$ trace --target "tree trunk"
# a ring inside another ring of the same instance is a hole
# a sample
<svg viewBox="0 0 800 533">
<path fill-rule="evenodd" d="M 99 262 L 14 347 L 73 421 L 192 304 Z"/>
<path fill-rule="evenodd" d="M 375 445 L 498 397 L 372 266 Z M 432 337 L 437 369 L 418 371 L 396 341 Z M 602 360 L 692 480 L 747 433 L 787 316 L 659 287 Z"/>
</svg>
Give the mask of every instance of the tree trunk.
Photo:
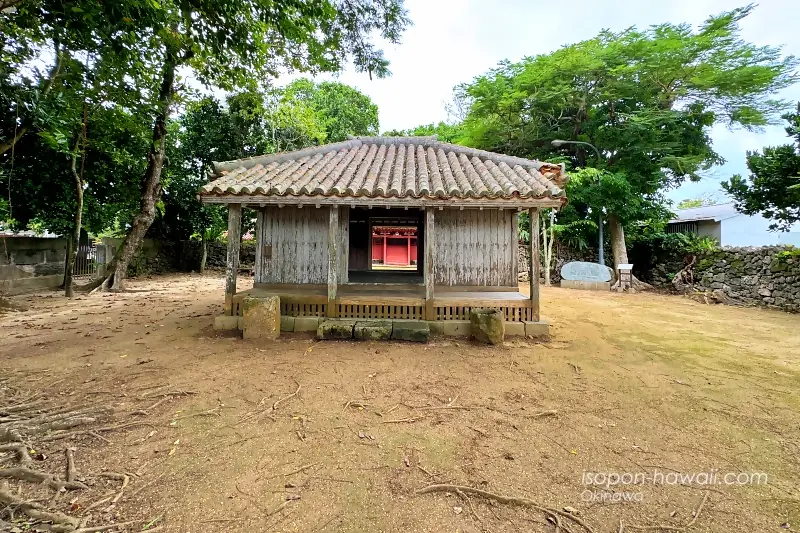
<svg viewBox="0 0 800 533">
<path fill-rule="evenodd" d="M 624 229 L 618 217 L 611 213 L 607 218 L 609 228 L 615 276 L 619 277 L 618 265 L 629 263 L 625 239 Z M 631 288 L 638 290 L 652 289 L 651 285 L 636 278 L 635 276 L 631 275 Z M 620 280 L 618 279 L 613 288 L 618 288 L 620 284 Z M 622 287 L 623 290 L 630 287 Z"/>
<path fill-rule="evenodd" d="M 79 247 L 82 222 L 83 194 L 83 190 L 80 183 L 76 188 L 77 206 L 75 216 L 75 228 L 74 233 L 70 241 L 72 244 L 71 251 L 68 246 L 69 254 L 67 258 L 67 265 L 65 271 L 65 279 L 64 283 L 65 289 L 65 296 L 71 298 L 74 296 L 74 292 L 72 275 L 77 254 Z"/>
<path fill-rule="evenodd" d="M 152 140 L 148 155 L 148 165 L 142 185 L 140 211 L 135 217 L 121 247 L 115 255 L 113 266 L 103 284 L 104 289 L 120 290 L 130 262 L 139 249 L 146 233 L 155 218 L 155 209 L 161 193 L 161 184 L 160 180 L 165 158 L 167 126 L 174 89 L 176 62 L 176 53 L 169 48 L 162 72 L 162 77 L 158 100 L 159 110 L 154 126 Z"/>
<path fill-rule="evenodd" d="M 628 258 L 623 227 L 617 216 L 613 214 L 608 216 L 607 222 L 609 227 L 613 259 L 613 265 L 616 273 L 619 264 L 628 264 Z"/>
<path fill-rule="evenodd" d="M 83 131 L 76 145 L 71 158 L 71 170 L 75 182 L 76 208 L 74 216 L 74 231 L 72 236 L 68 241 L 64 280 L 65 296 L 71 299 L 74 295 L 73 280 L 73 271 L 76 257 L 79 247 L 82 222 L 83 194 L 83 181 L 82 177 L 85 157 L 86 113 L 86 106 L 84 105 Z M 76 167 L 77 152 L 81 138 L 83 138 L 84 144 L 84 154 L 82 157 L 81 172 L 79 174 Z"/>
<path fill-rule="evenodd" d="M 204 229 L 201 235 L 202 253 L 199 271 L 202 275 L 204 272 L 206 267 L 207 255 L 207 247 L 206 230 Z"/>
</svg>

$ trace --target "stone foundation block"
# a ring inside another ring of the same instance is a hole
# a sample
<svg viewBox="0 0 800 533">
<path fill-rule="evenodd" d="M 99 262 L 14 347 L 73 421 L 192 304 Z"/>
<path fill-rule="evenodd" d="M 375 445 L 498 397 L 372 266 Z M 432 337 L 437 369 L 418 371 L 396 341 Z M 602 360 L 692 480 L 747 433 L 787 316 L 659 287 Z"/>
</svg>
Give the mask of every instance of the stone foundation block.
<svg viewBox="0 0 800 533">
<path fill-rule="evenodd" d="M 295 317 L 294 328 L 293 332 L 308 332 L 317 331 L 318 327 L 320 323 L 320 317 L 315 317 L 299 316 Z"/>
<path fill-rule="evenodd" d="M 505 323 L 502 312 L 498 309 L 489 308 L 485 309 L 472 309 L 470 312 L 471 332 L 473 337 L 480 342 L 496 345 L 502 344 L 505 336 Z"/>
<path fill-rule="evenodd" d="M 290 316 L 281 315 L 280 320 L 280 331 L 285 332 L 295 332 L 296 317 Z"/>
<path fill-rule="evenodd" d="M 424 321 L 404 320 L 394 320 L 391 338 L 394 340 L 401 340 L 415 342 L 428 342 L 431 333 L 429 324 Z"/>
<path fill-rule="evenodd" d="M 545 339 L 549 339 L 550 335 L 549 326 L 549 322 L 545 320 L 541 320 L 537 322 L 524 322 L 525 328 L 525 335 L 529 337 L 535 337 Z"/>
<path fill-rule="evenodd" d="M 323 340 L 344 340 L 353 338 L 353 332 L 356 322 L 355 320 L 325 320 L 320 322 L 317 331 L 317 338 Z"/>
<path fill-rule="evenodd" d="M 464 320 L 448 320 L 446 321 L 428 321 L 432 334 L 448 336 L 471 336 L 471 322 Z"/>
<path fill-rule="evenodd" d="M 564 288 L 604 291 L 610 291 L 611 287 L 611 282 L 571 280 L 561 279 L 560 286 Z"/>
<path fill-rule="evenodd" d="M 246 339 L 277 339 L 280 334 L 281 326 L 280 303 L 280 298 L 276 295 L 275 296 L 257 297 L 246 297 L 243 301 L 243 337 Z"/>
<path fill-rule="evenodd" d="M 354 335 L 356 339 L 363 340 L 386 340 L 391 338 L 392 334 L 393 326 L 391 321 L 366 321 L 364 322 L 357 322 L 354 327 Z"/>
<path fill-rule="evenodd" d="M 505 332 L 506 336 L 525 336 L 525 323 L 521 322 L 517 322 L 505 321 Z"/>
<path fill-rule="evenodd" d="M 238 329 L 238 322 L 240 317 L 227 315 L 220 315 L 215 317 L 213 329 L 216 331 L 229 331 Z"/>
</svg>

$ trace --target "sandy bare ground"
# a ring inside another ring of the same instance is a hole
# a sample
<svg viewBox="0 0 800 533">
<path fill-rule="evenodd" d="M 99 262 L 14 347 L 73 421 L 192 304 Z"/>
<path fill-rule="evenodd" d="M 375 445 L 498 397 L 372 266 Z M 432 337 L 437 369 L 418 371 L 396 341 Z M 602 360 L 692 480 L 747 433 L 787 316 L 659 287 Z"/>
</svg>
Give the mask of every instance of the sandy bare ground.
<svg viewBox="0 0 800 533">
<path fill-rule="evenodd" d="M 634 532 L 636 526 L 669 526 L 690 531 L 800 531 L 800 317 L 772 311 L 705 305 L 677 297 L 648 294 L 622 295 L 543 288 L 543 313 L 555 324 L 552 342 L 540 344 L 514 340 L 499 348 L 482 347 L 467 340 L 437 339 L 426 346 L 400 343 L 317 342 L 309 336 L 286 336 L 278 342 L 249 343 L 231 336 L 215 336 L 210 324 L 222 305 L 222 277 L 184 275 L 132 281 L 126 294 L 98 294 L 69 301 L 54 293 L 15 298 L 31 309 L 0 317 L 0 410 L 30 399 L 56 406 L 104 408 L 93 424 L 58 433 L 53 440 L 29 439 L 36 469 L 65 477 L 65 448 L 73 447 L 78 480 L 87 487 L 53 496 L 54 490 L 11 479 L 6 491 L 83 519 L 83 527 L 130 521 L 129 531 L 219 532 L 413 532 Z M 473 493 L 415 492 L 436 482 L 454 484 L 529 499 L 563 514 L 489 500 Z M 588 486 L 589 472 L 638 475 L 636 485 Z M 725 484 L 725 473 L 767 474 L 738 484 Z M 14 454 L 0 452 L 0 468 L 13 466 Z M 23 517 L 22 509 L 9 506 L 0 518 Z M 129 476 L 123 490 L 121 480 L 101 476 L 105 471 Z M 717 471 L 718 478 L 678 476 Z"/>
</svg>

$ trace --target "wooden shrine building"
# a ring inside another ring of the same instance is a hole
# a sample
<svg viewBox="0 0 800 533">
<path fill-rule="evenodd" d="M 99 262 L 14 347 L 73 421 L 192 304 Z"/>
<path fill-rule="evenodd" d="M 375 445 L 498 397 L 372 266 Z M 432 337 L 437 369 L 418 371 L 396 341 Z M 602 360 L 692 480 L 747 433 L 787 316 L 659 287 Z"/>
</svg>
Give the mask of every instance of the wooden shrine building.
<svg viewBox="0 0 800 533">
<path fill-rule="evenodd" d="M 224 314 L 241 316 L 241 303 L 246 293 L 278 294 L 283 315 L 352 318 L 443 320 L 468 320 L 471 308 L 490 307 L 501 309 L 507 322 L 539 321 L 539 274 L 538 231 L 531 234 L 530 297 L 520 293 L 518 286 L 518 213 L 528 209 L 534 227 L 538 227 L 539 209 L 563 206 L 567 201 L 563 188 L 567 178 L 561 166 L 439 142 L 435 137 L 366 137 L 294 151 L 214 164 L 212 180 L 199 191 L 201 202 L 228 205 L 228 255 Z M 255 288 L 236 293 L 242 206 L 256 211 Z M 390 228 L 398 234 L 414 237 L 413 261 L 410 239 L 402 242 L 407 264 L 394 270 L 386 255 L 379 259 L 375 239 L 382 233 L 374 229 Z"/>
</svg>

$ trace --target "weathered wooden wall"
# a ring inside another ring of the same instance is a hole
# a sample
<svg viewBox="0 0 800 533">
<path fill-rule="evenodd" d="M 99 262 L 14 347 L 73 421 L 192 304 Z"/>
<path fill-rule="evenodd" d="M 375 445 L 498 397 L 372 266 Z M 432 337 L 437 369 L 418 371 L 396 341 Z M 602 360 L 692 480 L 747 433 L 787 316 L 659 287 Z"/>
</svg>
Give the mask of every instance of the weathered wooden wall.
<svg viewBox="0 0 800 533">
<path fill-rule="evenodd" d="M 326 284 L 328 274 L 328 227 L 329 213 L 327 208 L 318 208 L 307 206 L 301 209 L 293 206 L 288 206 L 281 208 L 269 206 L 258 210 L 256 234 L 258 255 L 255 276 L 255 283 Z"/>
<path fill-rule="evenodd" d="M 490 286 L 513 286 L 517 284 L 517 248 L 514 240 L 517 212 L 510 210 L 474 210 L 436 210 L 435 215 L 435 284 L 440 285 Z M 269 206 L 258 210 L 256 235 L 257 243 L 255 283 L 327 284 L 329 209 L 309 206 L 300 209 L 288 206 L 281 208 Z M 339 207 L 339 283 L 347 283 L 349 256 L 349 208 Z"/>
<path fill-rule="evenodd" d="M 514 241 L 517 212 L 512 210 L 471 209 L 459 210 L 435 210 L 434 234 L 435 238 L 435 284 L 441 285 L 490 286 L 516 286 L 518 265 L 517 246 Z"/>
<path fill-rule="evenodd" d="M 255 283 L 318 284 L 327 284 L 328 268 L 328 233 L 329 211 L 327 207 L 318 208 L 307 206 L 301 209 L 291 206 L 280 208 L 270 206 L 257 210 L 257 225 L 256 232 L 257 246 L 255 276 Z M 339 209 L 339 251 L 339 283 L 346 283 L 348 261 L 346 244 L 349 240 L 348 207 L 342 205 Z"/>
</svg>

